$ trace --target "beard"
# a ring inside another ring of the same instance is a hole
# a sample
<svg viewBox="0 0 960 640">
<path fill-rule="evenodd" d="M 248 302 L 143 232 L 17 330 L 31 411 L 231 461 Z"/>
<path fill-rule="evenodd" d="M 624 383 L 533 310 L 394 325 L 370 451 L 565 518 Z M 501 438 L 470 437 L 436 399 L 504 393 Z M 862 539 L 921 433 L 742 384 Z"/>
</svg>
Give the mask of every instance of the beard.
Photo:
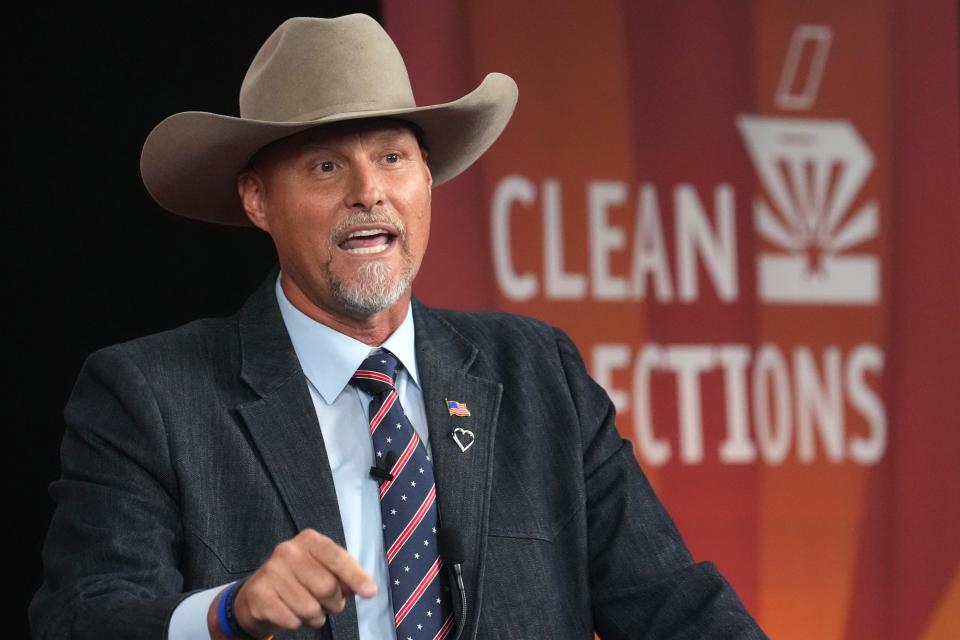
<svg viewBox="0 0 960 640">
<path fill-rule="evenodd" d="M 341 277 L 334 273 L 330 267 L 330 261 L 326 265 L 326 273 L 334 299 L 347 311 L 362 317 L 367 317 L 384 310 L 396 303 L 410 288 L 416 272 L 413 259 L 408 246 L 405 225 L 400 218 L 385 212 L 375 210 L 368 212 L 360 212 L 352 214 L 342 221 L 331 234 L 331 244 L 335 243 L 334 239 L 342 236 L 350 226 L 365 223 L 382 223 L 391 225 L 398 231 L 394 242 L 399 243 L 402 259 L 402 266 L 397 273 L 386 261 L 370 261 L 363 264 L 353 273 L 346 277 Z"/>
<path fill-rule="evenodd" d="M 363 265 L 348 279 L 339 277 L 328 271 L 331 292 L 335 300 L 347 310 L 355 314 L 366 317 L 387 309 L 399 300 L 411 286 L 414 275 L 412 261 L 404 251 L 404 263 L 399 273 L 394 273 L 390 265 L 384 262 L 369 262 Z"/>
</svg>

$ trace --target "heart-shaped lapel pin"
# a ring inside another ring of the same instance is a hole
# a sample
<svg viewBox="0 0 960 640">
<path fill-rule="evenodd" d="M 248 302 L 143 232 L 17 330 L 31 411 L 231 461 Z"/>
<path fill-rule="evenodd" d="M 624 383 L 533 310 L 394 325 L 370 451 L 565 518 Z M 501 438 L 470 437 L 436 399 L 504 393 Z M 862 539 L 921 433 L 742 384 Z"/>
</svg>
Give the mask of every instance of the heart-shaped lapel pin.
<svg viewBox="0 0 960 640">
<path fill-rule="evenodd" d="M 452 438 L 462 452 L 466 452 L 474 443 L 475 439 L 475 434 L 471 431 L 457 427 L 451 432 Z"/>
</svg>

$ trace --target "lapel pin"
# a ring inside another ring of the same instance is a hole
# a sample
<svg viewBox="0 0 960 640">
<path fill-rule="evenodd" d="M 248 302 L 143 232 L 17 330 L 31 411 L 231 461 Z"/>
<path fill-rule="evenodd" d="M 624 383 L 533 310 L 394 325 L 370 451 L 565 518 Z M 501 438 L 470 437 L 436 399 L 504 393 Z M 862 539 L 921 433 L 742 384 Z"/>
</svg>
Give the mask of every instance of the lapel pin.
<svg viewBox="0 0 960 640">
<path fill-rule="evenodd" d="M 467 417 L 472 416 L 466 404 L 456 401 L 447 400 L 445 399 L 450 417 L 451 416 Z"/>
<path fill-rule="evenodd" d="M 475 436 L 472 431 L 459 428 L 455 428 L 451 433 L 452 438 L 459 448 L 464 453 L 474 444 Z"/>
</svg>

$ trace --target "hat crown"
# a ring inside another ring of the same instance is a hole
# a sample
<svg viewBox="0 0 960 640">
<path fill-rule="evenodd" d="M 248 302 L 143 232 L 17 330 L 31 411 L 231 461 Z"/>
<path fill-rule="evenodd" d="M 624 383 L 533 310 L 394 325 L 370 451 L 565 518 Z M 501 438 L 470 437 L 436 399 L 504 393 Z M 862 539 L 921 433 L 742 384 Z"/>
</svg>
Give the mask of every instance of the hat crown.
<svg viewBox="0 0 960 640">
<path fill-rule="evenodd" d="M 309 18 L 292 18 L 280 25 L 258 51 L 245 76 L 240 93 L 240 114 L 242 118 L 273 122 L 308 122 L 336 114 L 416 107 L 405 64 L 398 49 L 383 28 L 367 15 L 355 14 L 333 19 Z"/>
</svg>

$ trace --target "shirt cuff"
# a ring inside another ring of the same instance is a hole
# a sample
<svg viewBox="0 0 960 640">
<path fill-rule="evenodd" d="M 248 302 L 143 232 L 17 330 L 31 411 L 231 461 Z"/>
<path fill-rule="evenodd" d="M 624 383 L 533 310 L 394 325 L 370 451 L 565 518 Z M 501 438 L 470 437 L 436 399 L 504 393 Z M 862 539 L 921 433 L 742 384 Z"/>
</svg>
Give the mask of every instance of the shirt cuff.
<svg viewBox="0 0 960 640">
<path fill-rule="evenodd" d="M 220 586 L 195 593 L 182 600 L 172 613 L 168 629 L 168 640 L 211 640 L 207 622 L 207 618 L 210 606 L 218 594 L 232 583 Z"/>
</svg>

